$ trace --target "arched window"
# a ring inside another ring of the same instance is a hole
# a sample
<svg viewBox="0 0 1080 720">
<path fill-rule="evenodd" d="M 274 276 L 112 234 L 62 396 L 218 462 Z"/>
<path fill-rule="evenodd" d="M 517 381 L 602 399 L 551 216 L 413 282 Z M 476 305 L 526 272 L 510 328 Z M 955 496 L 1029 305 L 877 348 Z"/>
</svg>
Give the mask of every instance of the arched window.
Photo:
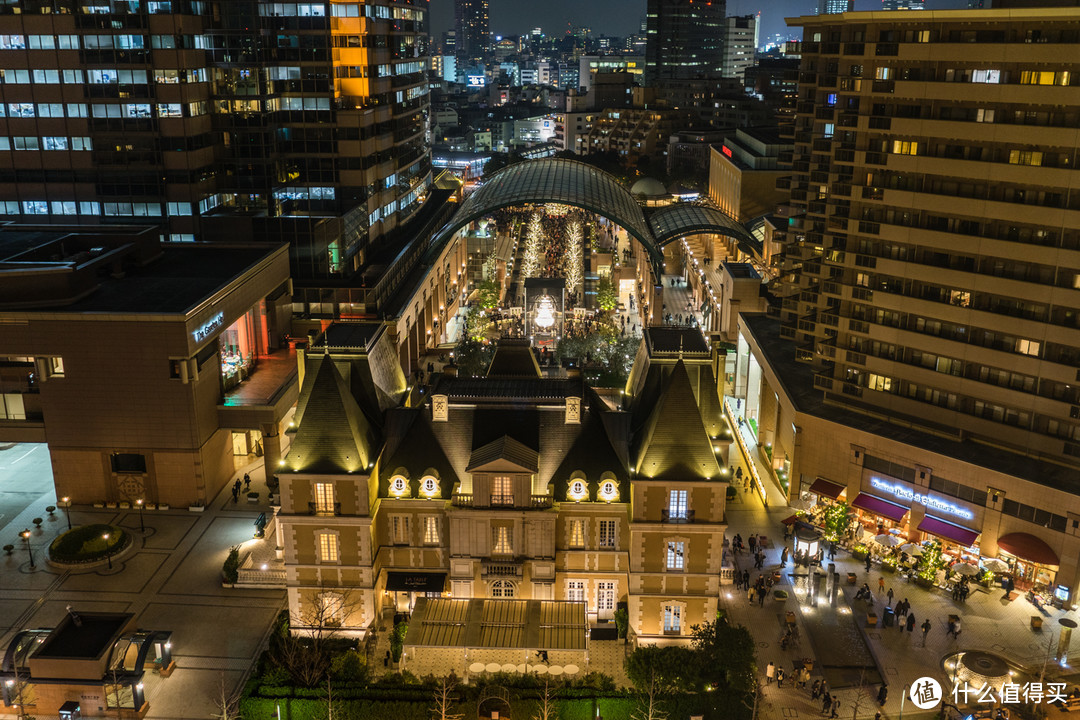
<svg viewBox="0 0 1080 720">
<path fill-rule="evenodd" d="M 435 497 L 439 491 L 438 481 L 434 477 L 429 475 L 424 477 L 421 482 L 421 493 L 426 497 Z"/>
<path fill-rule="evenodd" d="M 491 596 L 494 598 L 511 598 L 515 597 L 516 589 L 513 583 L 509 580 L 495 580 L 491 586 Z"/>
<path fill-rule="evenodd" d="M 390 494 L 396 497 L 404 496 L 408 490 L 408 484 L 406 479 L 400 475 L 391 479 L 389 488 Z"/>
</svg>

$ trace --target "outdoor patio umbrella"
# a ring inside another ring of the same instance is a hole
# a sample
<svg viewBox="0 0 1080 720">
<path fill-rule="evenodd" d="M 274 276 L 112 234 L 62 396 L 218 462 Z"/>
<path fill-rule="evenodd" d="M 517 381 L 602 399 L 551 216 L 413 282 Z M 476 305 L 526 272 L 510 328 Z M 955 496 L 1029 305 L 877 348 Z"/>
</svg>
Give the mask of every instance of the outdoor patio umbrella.
<svg viewBox="0 0 1080 720">
<path fill-rule="evenodd" d="M 960 562 L 955 564 L 951 567 L 951 570 L 961 575 L 972 577 L 979 574 L 980 570 L 978 566 L 971 563 Z"/>
<path fill-rule="evenodd" d="M 920 545 L 913 543 L 905 543 L 899 547 L 900 551 L 914 557 L 917 557 L 923 555 L 923 550 Z"/>
<path fill-rule="evenodd" d="M 997 558 L 988 558 L 983 560 L 983 567 L 996 573 L 1002 573 L 1010 571 L 1007 563 Z"/>
<path fill-rule="evenodd" d="M 875 542 L 886 547 L 894 547 L 901 544 L 903 542 L 900 538 L 887 534 L 881 534 L 874 537 Z"/>
</svg>

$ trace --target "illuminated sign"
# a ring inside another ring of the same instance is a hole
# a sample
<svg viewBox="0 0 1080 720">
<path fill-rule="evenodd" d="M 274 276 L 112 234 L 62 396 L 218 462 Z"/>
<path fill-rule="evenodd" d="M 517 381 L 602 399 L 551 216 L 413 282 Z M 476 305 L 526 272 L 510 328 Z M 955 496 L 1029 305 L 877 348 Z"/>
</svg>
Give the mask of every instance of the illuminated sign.
<svg viewBox="0 0 1080 720">
<path fill-rule="evenodd" d="M 485 75 L 467 75 L 467 87 L 484 87 L 486 83 L 485 82 Z"/>
<path fill-rule="evenodd" d="M 932 510 L 952 515 L 969 520 L 974 518 L 973 512 L 954 504 L 926 494 L 919 493 L 898 484 L 891 483 L 877 477 L 871 477 L 871 484 L 873 488 L 889 493 L 897 497 L 910 502 L 917 502 Z"/>
<path fill-rule="evenodd" d="M 208 337 L 211 333 L 222 325 L 224 321 L 224 312 L 219 312 L 200 327 L 193 332 L 194 339 L 200 342 Z"/>
<path fill-rule="evenodd" d="M 728 157 L 732 157 L 732 152 L 730 148 L 725 145 L 726 146 L 721 146 L 721 150 L 724 155 Z"/>
</svg>

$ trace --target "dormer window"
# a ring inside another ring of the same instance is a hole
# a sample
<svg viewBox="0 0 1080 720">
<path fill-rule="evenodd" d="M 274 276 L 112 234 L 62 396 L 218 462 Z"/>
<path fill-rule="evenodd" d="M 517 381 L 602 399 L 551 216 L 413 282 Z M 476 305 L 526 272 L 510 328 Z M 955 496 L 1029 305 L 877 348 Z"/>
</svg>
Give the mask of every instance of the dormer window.
<svg viewBox="0 0 1080 720">
<path fill-rule="evenodd" d="M 599 493 L 601 499 L 607 502 L 611 502 L 618 499 L 618 492 L 616 484 L 612 481 L 609 480 L 602 482 Z"/>
<path fill-rule="evenodd" d="M 578 479 L 571 482 L 569 490 L 569 495 L 573 501 L 581 501 L 587 497 L 587 492 L 585 482 L 582 480 Z"/>
<path fill-rule="evenodd" d="M 408 490 L 408 485 L 406 479 L 401 476 L 396 476 L 391 480 L 389 490 L 390 494 L 395 497 L 401 497 L 406 495 Z"/>
<path fill-rule="evenodd" d="M 421 491 L 424 496 L 429 498 L 437 496 L 439 492 L 439 485 L 435 478 L 431 476 L 426 476 L 421 483 Z"/>
</svg>

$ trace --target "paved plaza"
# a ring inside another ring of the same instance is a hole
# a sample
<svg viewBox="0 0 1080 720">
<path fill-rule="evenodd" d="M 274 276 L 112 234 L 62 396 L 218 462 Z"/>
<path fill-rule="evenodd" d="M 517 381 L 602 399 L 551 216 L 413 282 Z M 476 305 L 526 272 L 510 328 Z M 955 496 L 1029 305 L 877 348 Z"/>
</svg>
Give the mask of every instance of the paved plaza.
<svg viewBox="0 0 1080 720">
<path fill-rule="evenodd" d="M 146 688 L 151 720 L 207 718 L 214 712 L 214 692 L 218 693 L 223 679 L 230 692 L 237 690 L 250 669 L 278 612 L 284 607 L 284 591 L 222 588 L 220 569 L 231 546 L 241 544 L 247 552 L 269 541 L 253 540 L 253 523 L 259 512 L 267 509 L 261 459 L 247 468 L 253 477 L 252 489 L 260 492 L 260 504 L 233 504 L 227 489 L 201 513 L 178 509 L 143 512 L 141 531 L 139 511 L 76 506 L 70 513 L 73 525 L 96 522 L 120 525 L 133 534 L 135 546 L 113 561 L 113 568 L 101 567 L 79 572 L 58 570 L 45 564 L 45 548 L 68 525 L 61 509 L 49 518 L 44 507 L 56 504 L 46 446 L 21 444 L 0 452 L 0 544 L 16 544 L 13 555 L 0 558 L 0 648 L 6 648 L 14 633 L 25 628 L 54 627 L 64 615 L 68 605 L 79 611 L 133 612 L 140 629 L 171 630 L 177 669 L 167 680 L 147 673 Z M 32 569 L 19 531 L 32 527 L 35 516 L 45 519 L 40 530 L 33 531 L 31 542 L 36 568 Z M 38 715 L 51 715 L 55 709 L 41 708 Z"/>
</svg>

